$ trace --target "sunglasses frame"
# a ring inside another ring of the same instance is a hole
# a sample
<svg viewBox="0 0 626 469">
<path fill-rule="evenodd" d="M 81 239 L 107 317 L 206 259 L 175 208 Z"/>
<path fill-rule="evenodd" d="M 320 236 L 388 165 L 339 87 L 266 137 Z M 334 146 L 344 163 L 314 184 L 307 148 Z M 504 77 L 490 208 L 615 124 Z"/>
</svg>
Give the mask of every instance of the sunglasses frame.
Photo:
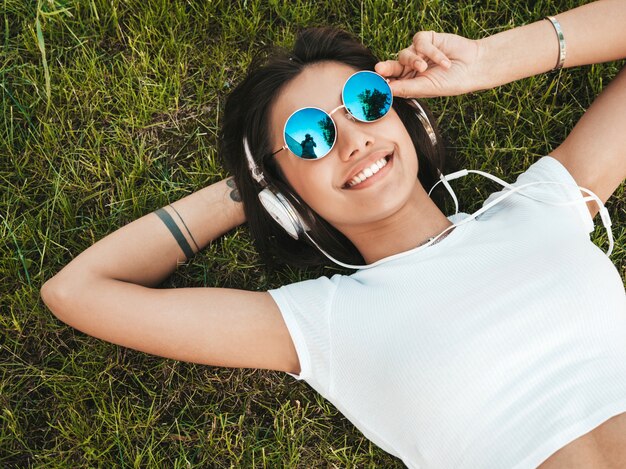
<svg viewBox="0 0 626 469">
<path fill-rule="evenodd" d="M 368 70 L 360 70 L 355 72 L 346 79 L 342 88 L 341 95 L 342 104 L 338 106 L 329 112 L 314 106 L 306 106 L 298 109 L 292 113 L 286 120 L 283 129 L 283 134 L 284 145 L 269 156 L 274 156 L 282 150 L 287 150 L 299 159 L 311 161 L 319 160 L 325 157 L 331 152 L 335 145 L 338 137 L 337 126 L 332 116 L 336 112 L 342 108 L 346 108 L 346 117 L 352 120 L 365 123 L 371 123 L 376 122 L 388 115 L 393 105 L 393 95 L 390 87 L 387 81 L 384 77 L 376 72 Z M 310 159 L 299 156 L 289 149 L 285 136 L 288 124 L 291 118 L 297 113 L 307 109 L 312 109 L 320 111 L 328 117 L 333 124 L 335 136 L 332 144 L 327 152 L 323 156 Z M 386 84 L 389 91 L 389 95 L 391 102 L 385 114 L 374 120 L 362 120 L 352 114 L 345 104 L 344 96 L 346 85 L 354 76 L 362 73 L 373 74 L 380 78 Z"/>
</svg>

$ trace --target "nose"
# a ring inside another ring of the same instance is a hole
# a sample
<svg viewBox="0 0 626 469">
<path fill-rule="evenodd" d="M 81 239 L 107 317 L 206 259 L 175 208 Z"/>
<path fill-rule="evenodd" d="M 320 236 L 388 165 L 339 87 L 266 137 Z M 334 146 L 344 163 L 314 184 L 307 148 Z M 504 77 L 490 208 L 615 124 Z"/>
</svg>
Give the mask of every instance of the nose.
<svg viewBox="0 0 626 469">
<path fill-rule="evenodd" d="M 346 162 L 368 150 L 368 148 L 374 145 L 375 140 L 370 127 L 372 124 L 360 122 L 346 111 L 341 113 L 334 119 L 337 127 L 337 140 L 336 144 L 341 160 Z"/>
</svg>

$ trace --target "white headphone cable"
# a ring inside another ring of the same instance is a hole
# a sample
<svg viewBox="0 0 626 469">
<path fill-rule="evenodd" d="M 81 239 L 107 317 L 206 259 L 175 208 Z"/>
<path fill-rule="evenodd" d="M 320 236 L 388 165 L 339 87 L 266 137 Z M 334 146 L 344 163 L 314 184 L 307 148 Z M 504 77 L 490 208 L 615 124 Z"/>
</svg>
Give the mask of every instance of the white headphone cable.
<svg viewBox="0 0 626 469">
<path fill-rule="evenodd" d="M 425 244 L 412 249 L 383 258 L 371 264 L 361 265 L 353 265 L 344 263 L 332 257 L 317 244 L 309 235 L 305 230 L 305 234 L 310 241 L 325 255 L 332 261 L 341 266 L 353 269 L 366 269 L 374 267 L 384 262 L 403 257 L 407 255 L 412 254 L 433 244 L 445 233 L 455 227 L 463 225 L 473 219 L 501 201 L 520 191 L 522 188 L 539 184 L 557 184 L 565 186 L 573 186 L 575 185 L 552 181 L 538 181 L 521 185 L 516 187 L 506 183 L 504 185 L 509 191 L 496 198 L 491 202 L 459 222 L 448 227 Z M 614 246 L 612 232 L 610 228 L 612 224 L 608 211 L 604 206 L 596 194 L 589 190 L 579 186 L 574 186 L 592 196 L 579 200 L 564 202 L 553 202 L 539 199 L 520 192 L 521 195 L 546 204 L 559 206 L 579 204 L 582 201 L 586 201 L 595 200 L 600 208 L 600 213 L 602 221 L 607 231 L 609 244 L 609 248 L 605 255 L 610 256 Z M 453 179 L 464 176 L 469 172 L 476 172 L 480 174 L 483 172 L 472 170 L 463 170 L 446 176 L 442 176 L 441 181 L 445 184 L 444 179 Z M 499 178 L 482 173 L 495 180 Z"/>
</svg>

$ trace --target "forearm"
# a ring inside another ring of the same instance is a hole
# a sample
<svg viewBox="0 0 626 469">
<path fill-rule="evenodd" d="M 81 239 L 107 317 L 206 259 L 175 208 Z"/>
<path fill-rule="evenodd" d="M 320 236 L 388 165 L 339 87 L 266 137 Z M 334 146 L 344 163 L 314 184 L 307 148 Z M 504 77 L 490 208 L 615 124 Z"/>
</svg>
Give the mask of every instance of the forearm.
<svg viewBox="0 0 626 469">
<path fill-rule="evenodd" d="M 502 32 L 480 40 L 482 70 L 481 89 L 487 89 L 551 70 L 555 67 L 559 54 L 559 43 L 553 26 L 548 20 L 541 20 L 534 23 Z M 564 67 L 571 67 L 620 59 L 626 57 L 626 2 L 622 0 L 604 0 L 589 4 L 555 15 L 562 27 L 567 49 Z"/>
<path fill-rule="evenodd" d="M 159 217 L 154 213 L 149 213 L 108 235 L 83 252 L 59 272 L 52 280 L 56 281 L 69 280 L 82 277 L 86 275 L 119 280 L 146 286 L 158 285 L 174 271 L 179 263 L 186 261 L 186 256 L 170 231 Z M 182 218 L 193 236 L 195 244 L 177 214 L 169 206 L 164 208 L 171 216 L 194 252 L 198 250 L 195 243 L 201 249 L 224 233 L 241 224 L 245 221 L 242 203 L 231 199 L 232 188 L 227 185 L 227 179 L 204 188 L 171 204 Z"/>
</svg>

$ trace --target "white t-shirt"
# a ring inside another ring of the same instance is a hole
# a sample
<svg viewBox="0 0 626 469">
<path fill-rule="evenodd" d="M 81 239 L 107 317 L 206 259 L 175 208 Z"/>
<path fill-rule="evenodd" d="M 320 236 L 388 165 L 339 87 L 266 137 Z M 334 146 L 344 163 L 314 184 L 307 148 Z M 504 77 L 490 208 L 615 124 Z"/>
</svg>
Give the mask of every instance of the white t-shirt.
<svg viewBox="0 0 626 469">
<path fill-rule="evenodd" d="M 439 243 L 348 276 L 336 275 L 291 284 L 270 292 L 281 311 L 296 348 L 302 370 L 299 376 L 327 399 L 376 445 L 401 459 L 409 468 L 534 468 L 560 448 L 626 409 L 626 298 L 622 278 L 608 257 L 589 238 L 593 223 L 579 188 L 543 183 L 522 190 L 552 201 L 582 200 L 579 205 L 551 206 L 515 193 L 480 216 L 456 228 Z M 556 159 L 546 156 L 534 163 L 513 185 L 545 180 L 576 184 L 567 170 Z M 465 212 L 448 217 L 454 224 L 468 216 Z M 491 194 L 486 204 L 503 192 Z"/>
</svg>

